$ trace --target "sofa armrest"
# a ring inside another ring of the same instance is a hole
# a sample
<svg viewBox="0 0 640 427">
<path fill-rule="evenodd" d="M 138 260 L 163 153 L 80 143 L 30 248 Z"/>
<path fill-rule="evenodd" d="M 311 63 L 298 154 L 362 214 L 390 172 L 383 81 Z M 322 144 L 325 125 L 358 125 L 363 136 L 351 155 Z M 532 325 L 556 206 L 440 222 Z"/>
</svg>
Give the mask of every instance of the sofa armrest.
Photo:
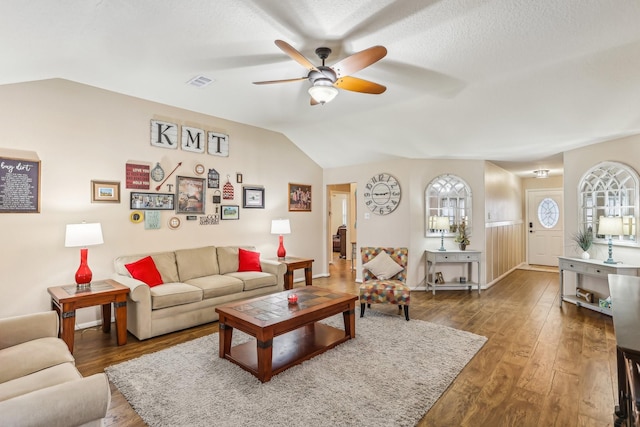
<svg viewBox="0 0 640 427">
<path fill-rule="evenodd" d="M 91 376 L 41 389 L 0 402 L 0 425 L 9 426 L 46 426 L 50 427 L 59 426 L 76 426 L 104 418 L 109 407 L 111 394 L 108 379 L 104 373 L 100 373 Z"/>
<path fill-rule="evenodd" d="M 116 273 L 112 275 L 112 279 L 116 281 L 121 284 L 130 288 L 130 293 L 128 294 L 128 298 L 133 301 L 137 302 L 146 301 L 150 301 L 151 295 L 149 286 L 143 282 L 134 278 L 121 275 L 121 274 Z"/>
<path fill-rule="evenodd" d="M 275 275 L 277 279 L 277 285 L 280 290 L 284 290 L 284 276 L 286 272 L 286 265 L 277 261 L 269 260 L 262 260 L 261 258 L 260 262 L 262 271 Z"/>
<path fill-rule="evenodd" d="M 54 311 L 37 313 L 0 319 L 0 349 L 2 349 L 39 338 L 52 337 L 58 337 L 59 325 L 58 314 Z"/>
</svg>

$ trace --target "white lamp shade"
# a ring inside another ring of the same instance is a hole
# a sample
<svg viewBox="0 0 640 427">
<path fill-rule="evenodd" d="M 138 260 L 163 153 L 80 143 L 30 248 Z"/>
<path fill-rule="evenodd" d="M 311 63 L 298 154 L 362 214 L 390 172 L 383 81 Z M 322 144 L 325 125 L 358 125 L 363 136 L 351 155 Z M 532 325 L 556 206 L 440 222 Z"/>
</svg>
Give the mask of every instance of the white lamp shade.
<svg viewBox="0 0 640 427">
<path fill-rule="evenodd" d="M 277 235 L 290 234 L 291 232 L 289 219 L 278 219 L 276 220 L 272 220 L 271 227 L 271 234 L 279 234 Z"/>
<path fill-rule="evenodd" d="M 83 223 L 79 224 L 70 224 L 66 225 L 65 243 L 65 247 L 84 247 L 94 245 L 103 244 L 104 242 L 100 223 Z"/>
<path fill-rule="evenodd" d="M 435 225 L 434 229 L 442 231 L 449 231 L 450 229 L 450 221 L 449 217 L 439 216 L 437 216 L 435 221 Z"/>
<path fill-rule="evenodd" d="M 599 218 L 598 229 L 598 234 L 607 236 L 618 235 L 623 235 L 623 224 L 622 217 L 606 217 L 602 216 Z"/>
</svg>

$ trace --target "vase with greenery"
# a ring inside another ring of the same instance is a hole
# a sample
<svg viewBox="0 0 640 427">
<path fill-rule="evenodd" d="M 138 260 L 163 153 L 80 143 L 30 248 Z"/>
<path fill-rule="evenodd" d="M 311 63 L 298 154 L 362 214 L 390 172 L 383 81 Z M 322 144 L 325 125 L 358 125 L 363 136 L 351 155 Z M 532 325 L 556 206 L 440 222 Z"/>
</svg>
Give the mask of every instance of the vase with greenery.
<svg viewBox="0 0 640 427">
<path fill-rule="evenodd" d="M 461 250 L 465 250 L 467 245 L 471 243 L 470 242 L 467 232 L 466 227 L 466 222 L 464 218 L 463 218 L 457 228 L 457 234 L 454 241 L 458 243 Z"/>
<path fill-rule="evenodd" d="M 593 243 L 593 232 L 589 229 L 580 229 L 572 235 L 572 238 L 576 244 L 582 251 L 581 257 L 584 259 L 589 259 L 590 255 L 588 252 Z"/>
</svg>

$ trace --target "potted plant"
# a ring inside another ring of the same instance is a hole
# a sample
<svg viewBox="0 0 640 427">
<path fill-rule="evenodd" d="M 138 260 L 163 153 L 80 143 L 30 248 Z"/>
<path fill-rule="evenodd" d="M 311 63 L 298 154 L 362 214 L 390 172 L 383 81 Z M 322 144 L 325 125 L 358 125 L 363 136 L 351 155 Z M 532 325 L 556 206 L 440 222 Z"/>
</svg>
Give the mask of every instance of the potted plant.
<svg viewBox="0 0 640 427">
<path fill-rule="evenodd" d="M 467 234 L 466 226 L 466 222 L 464 218 L 463 218 L 457 228 L 457 235 L 454 240 L 454 241 L 458 243 L 461 250 L 465 250 L 467 245 L 470 244 L 470 241 Z"/>
<path fill-rule="evenodd" d="M 582 251 L 581 257 L 584 259 L 589 259 L 591 255 L 587 252 L 593 244 L 593 233 L 591 229 L 580 229 L 572 235 L 572 238 L 577 245 Z"/>
</svg>

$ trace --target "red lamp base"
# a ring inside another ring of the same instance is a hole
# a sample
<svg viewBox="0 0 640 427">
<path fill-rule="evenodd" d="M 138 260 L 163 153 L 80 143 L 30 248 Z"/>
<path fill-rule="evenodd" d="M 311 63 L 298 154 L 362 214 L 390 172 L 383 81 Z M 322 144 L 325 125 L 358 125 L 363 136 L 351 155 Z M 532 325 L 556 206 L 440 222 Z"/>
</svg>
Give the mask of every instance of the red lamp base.
<svg viewBox="0 0 640 427">
<path fill-rule="evenodd" d="M 80 252 L 81 258 L 81 262 L 79 267 L 75 275 L 75 278 L 78 288 L 85 288 L 90 286 L 92 278 L 92 272 L 89 267 L 87 262 L 88 252 L 88 248 L 82 248 Z"/>
<path fill-rule="evenodd" d="M 277 252 L 277 254 L 278 258 L 283 259 L 286 257 L 286 251 L 283 244 L 283 235 L 279 235 L 279 246 Z"/>
</svg>

